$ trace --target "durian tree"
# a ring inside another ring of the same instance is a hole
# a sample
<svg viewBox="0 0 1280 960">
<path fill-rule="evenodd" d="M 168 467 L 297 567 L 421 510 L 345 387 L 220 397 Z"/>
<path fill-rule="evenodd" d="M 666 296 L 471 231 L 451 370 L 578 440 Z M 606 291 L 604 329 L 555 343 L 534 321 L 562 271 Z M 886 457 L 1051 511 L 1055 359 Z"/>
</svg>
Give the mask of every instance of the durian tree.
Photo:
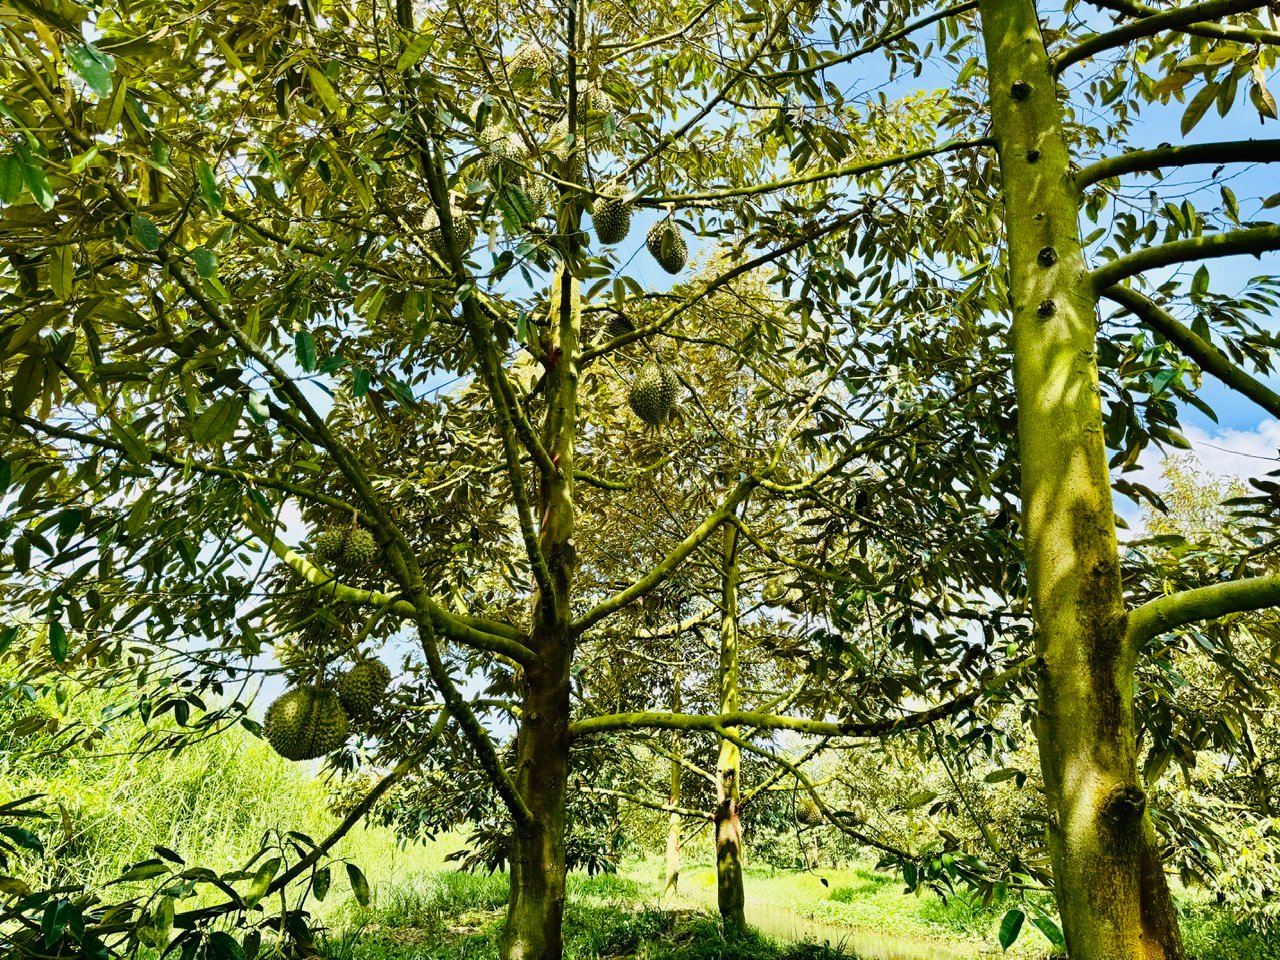
<svg viewBox="0 0 1280 960">
<path fill-rule="evenodd" d="M 1039 743 L 1049 808 L 1053 879 L 1070 952 L 1083 959 L 1181 956 L 1180 939 L 1137 767 L 1132 675 L 1143 643 L 1170 628 L 1276 602 L 1280 587 L 1245 562 L 1231 580 L 1160 597 L 1125 612 L 1110 476 L 1153 443 L 1177 443 L 1178 401 L 1193 403 L 1203 370 L 1276 413 L 1280 402 L 1248 368 L 1269 370 L 1274 340 L 1256 318 L 1275 304 L 1271 279 L 1222 293 L 1206 268 L 1188 284 L 1165 267 L 1280 247 L 1280 227 L 1247 219 L 1260 204 L 1230 191 L 1132 207 L 1133 178 L 1195 166 L 1275 160 L 1274 140 L 1147 145 L 1140 117 L 1186 99 L 1184 137 L 1206 114 L 1275 117 L 1267 81 L 1278 33 L 1262 2 L 1215 0 L 1170 10 L 1126 1 L 1039 11 L 1031 0 L 857 5 L 798 2 L 455 4 L 165 5 L 22 1 L 3 25 L 0 99 L 8 145 L 0 161 L 3 339 L 7 572 L 14 603 L 44 619 L 56 662 L 121 661 L 144 639 L 219 678 L 300 635 L 296 616 L 278 626 L 272 595 L 246 615 L 265 549 L 339 616 L 347 652 L 406 631 L 416 639 L 396 689 L 405 709 L 438 705 L 512 822 L 505 958 L 560 956 L 570 742 L 609 731 L 682 729 L 733 741 L 739 726 L 851 737 L 907 728 L 965 709 L 1026 650 L 997 648 L 998 606 L 1028 599 L 1035 626 Z M 594 716 L 575 707 L 573 675 L 591 639 L 727 536 L 842 594 L 831 621 L 869 599 L 911 655 L 930 708 L 911 714 L 831 688 L 789 716 L 751 709 L 713 716 L 653 710 Z M 607 589 L 581 583 L 584 497 L 664 477 L 661 450 L 699 451 L 728 435 L 728 468 L 705 471 L 699 516 L 664 539 L 662 556 Z M 693 310 L 747 276 L 762 280 L 777 306 L 710 342 L 752 373 L 739 407 L 698 404 L 679 387 L 681 343 L 705 338 Z M 854 526 L 826 556 L 785 558 L 742 517 L 744 503 L 793 509 L 807 499 Z M 280 744 L 311 754 L 335 739 L 337 679 L 327 653 L 302 657 Z M 516 713 L 519 731 L 510 754 L 496 743 L 486 710 Z M 393 717 L 371 736 L 411 757 L 414 740 Z M 468 699 L 459 676 L 484 673 L 501 695 Z M 867 488 L 889 497 L 880 524 L 866 510 Z M 693 256 L 713 269 L 672 288 Z M 747 412 L 772 418 L 769 431 L 739 431 Z M 963 642 L 955 620 L 975 621 L 985 643 Z M 1100 297 L 1126 311 L 1099 328 Z M 1112 231 L 1082 239 L 1081 214 Z M 910 529 L 937 539 L 913 550 Z"/>
</svg>

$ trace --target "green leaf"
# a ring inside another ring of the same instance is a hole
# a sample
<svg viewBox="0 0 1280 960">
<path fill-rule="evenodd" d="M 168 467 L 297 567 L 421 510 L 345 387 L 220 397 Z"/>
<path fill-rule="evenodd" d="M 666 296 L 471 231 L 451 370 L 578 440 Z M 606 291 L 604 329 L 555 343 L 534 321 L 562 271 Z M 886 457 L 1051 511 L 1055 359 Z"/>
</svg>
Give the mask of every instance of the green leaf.
<svg viewBox="0 0 1280 960">
<path fill-rule="evenodd" d="M 22 160 L 14 154 L 6 154 L 0 157 L 0 203 L 11 204 L 15 202 L 21 194 L 24 185 L 23 170 L 24 165 Z"/>
<path fill-rule="evenodd" d="M 115 882 L 131 882 L 151 879 L 169 874 L 170 868 L 158 859 L 150 859 L 139 863 L 124 872 Z"/>
<path fill-rule="evenodd" d="M 1008 911 L 1001 922 L 999 930 L 999 942 L 1003 950 L 1007 950 L 1017 939 L 1025 919 L 1025 915 L 1022 910 L 1014 908 Z"/>
<path fill-rule="evenodd" d="M 22 827 L 9 825 L 0 827 L 0 834 L 12 841 L 16 845 L 40 854 L 44 854 L 44 847 L 42 842 L 36 834 Z M 12 629 L 16 632 L 16 627 Z"/>
<path fill-rule="evenodd" d="M 239 943 L 228 933 L 224 931 L 215 931 L 209 935 L 206 944 L 205 955 L 208 960 L 246 960 L 245 955 Z"/>
<path fill-rule="evenodd" d="M 1210 275 L 1207 265 L 1202 264 L 1198 269 L 1194 275 L 1191 288 L 1193 296 L 1201 296 L 1208 292 L 1210 281 Z"/>
<path fill-rule="evenodd" d="M 1050 918 L 1042 916 L 1035 916 L 1031 921 L 1056 948 L 1063 949 L 1066 945 L 1065 938 L 1059 926 Z"/>
<path fill-rule="evenodd" d="M 283 862 L 281 858 L 277 857 L 268 860 L 261 865 L 255 873 L 245 901 L 251 906 L 261 900 L 267 893 L 271 883 L 278 872 Z"/>
<path fill-rule="evenodd" d="M 220 212 L 225 205 L 212 169 L 207 162 L 199 161 L 196 169 L 202 198 L 209 211 L 215 213 Z"/>
<path fill-rule="evenodd" d="M 4 493 L 7 489 L 11 478 L 11 467 L 7 460 L 0 458 L 0 494 Z"/>
<path fill-rule="evenodd" d="M 232 437 L 239 423 L 244 407 L 244 401 L 239 396 L 223 397 L 211 404 L 200 414 L 192 428 L 192 439 L 197 443 L 214 445 L 224 442 Z"/>
<path fill-rule="evenodd" d="M 307 66 L 307 73 L 310 86 L 325 109 L 332 113 L 338 113 L 341 105 L 334 88 L 329 80 L 321 70 L 313 66 Z"/>
<path fill-rule="evenodd" d="M 211 279 L 217 274 L 217 257 L 213 252 L 204 247 L 199 247 L 191 251 L 191 256 L 196 268 L 197 274 L 204 279 Z"/>
<path fill-rule="evenodd" d="M 145 250 L 153 252 L 160 248 L 160 234 L 154 222 L 145 216 L 135 214 L 130 217 L 130 227 L 133 235 Z"/>
<path fill-rule="evenodd" d="M 115 67 L 114 59 L 98 50 L 92 43 L 86 42 L 69 46 L 65 51 L 66 58 L 76 72 L 99 98 L 106 98 L 111 94 L 113 87 L 112 77 Z"/>
<path fill-rule="evenodd" d="M 72 906 L 66 899 L 59 898 L 52 901 L 46 906 L 41 919 L 41 929 L 45 946 L 50 948 L 61 940 L 67 925 L 71 918 Z"/>
<path fill-rule="evenodd" d="M 312 892 L 318 901 L 323 901 L 327 895 L 331 882 L 331 872 L 328 866 L 316 870 L 312 878 Z"/>
<path fill-rule="evenodd" d="M 317 357 L 314 340 L 309 330 L 304 328 L 297 331 L 295 335 L 295 351 L 298 363 L 305 372 L 311 372 L 315 370 Z"/>
<path fill-rule="evenodd" d="M 7 628 L 0 632 L 0 654 L 4 653 L 12 644 L 18 635 L 20 629 L 15 625 Z"/>
<path fill-rule="evenodd" d="M 41 393 L 44 386 L 45 368 L 41 358 L 36 356 L 27 356 L 20 362 L 11 385 L 10 404 L 17 413 L 24 413 Z"/>
<path fill-rule="evenodd" d="M 68 301 L 73 294 L 75 265 L 73 245 L 66 243 L 62 243 L 52 249 L 50 256 L 50 286 L 56 298 L 61 301 Z"/>
<path fill-rule="evenodd" d="M 1020 771 L 1016 768 L 1002 768 L 986 775 L 984 778 L 984 782 L 991 784 L 1003 782 L 1016 777 Z"/>
<path fill-rule="evenodd" d="M 48 623 L 48 646 L 54 661 L 60 664 L 66 661 L 69 646 L 66 632 L 61 623 L 55 621 Z"/>
<path fill-rule="evenodd" d="M 38 163 L 28 160 L 23 165 L 22 171 L 24 183 L 38 205 L 44 210 L 48 211 L 54 206 L 55 198 L 48 179 L 42 167 Z"/>
<path fill-rule="evenodd" d="M 436 42 L 436 37 L 432 34 L 424 32 L 418 34 L 412 41 L 405 46 L 398 59 L 395 68 L 396 72 L 402 73 L 407 69 L 420 61 Z"/>
<path fill-rule="evenodd" d="M 362 367 L 355 367 L 353 376 L 352 395 L 355 398 L 360 398 L 366 395 L 370 385 L 371 379 L 371 375 L 369 371 Z"/>
<path fill-rule="evenodd" d="M 1202 118 L 1216 99 L 1218 91 L 1218 84 L 1210 82 L 1198 92 L 1188 105 L 1181 122 L 1181 132 L 1183 136 L 1189 134 Z"/>
<path fill-rule="evenodd" d="M 371 899 L 369 885 L 364 875 L 355 864 L 348 862 L 345 866 L 353 894 L 361 906 L 368 906 Z"/>
</svg>

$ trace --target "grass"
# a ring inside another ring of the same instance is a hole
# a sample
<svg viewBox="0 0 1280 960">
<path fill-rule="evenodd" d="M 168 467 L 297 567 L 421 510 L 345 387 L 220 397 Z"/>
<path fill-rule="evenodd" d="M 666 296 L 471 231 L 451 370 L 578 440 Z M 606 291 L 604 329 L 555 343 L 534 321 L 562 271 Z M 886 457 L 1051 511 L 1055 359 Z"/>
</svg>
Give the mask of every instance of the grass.
<svg viewBox="0 0 1280 960">
<path fill-rule="evenodd" d="M 138 730 L 115 724 L 94 751 L 45 752 L 38 741 L 17 738 L 10 730 L 16 705 L 10 702 L 0 716 L 0 795 L 8 798 L 29 793 L 46 793 L 51 811 L 66 810 L 66 829 L 59 815 L 40 828 L 50 853 L 43 861 L 28 855 L 18 868 L 36 884 L 54 878 L 97 885 L 113 878 L 127 865 L 152 856 L 156 843 L 176 851 L 190 864 L 224 871 L 243 867 L 272 832 L 297 829 L 319 839 L 337 822 L 327 809 L 326 788 L 311 766 L 282 761 L 261 741 L 238 728 L 176 756 L 129 757 L 127 749 Z M 445 857 L 461 845 L 461 836 L 445 835 L 428 844 L 403 847 L 383 828 L 356 828 L 333 852 L 362 866 L 373 892 L 368 908 L 354 903 L 344 869 L 333 870 L 333 889 L 316 910 L 325 960 L 462 960 L 494 957 L 507 893 L 506 874 L 476 875 L 455 872 Z M 907 944 L 921 956 L 999 956 L 995 931 L 1007 905 L 984 906 L 967 896 L 904 895 L 900 880 L 861 863 L 804 873 L 747 868 L 748 919 L 785 938 L 798 929 L 841 946 L 868 934 Z M 715 879 L 711 864 L 686 863 L 679 898 L 660 901 L 658 858 L 628 863 L 621 876 L 571 876 L 565 926 L 568 960 L 728 960 L 817 960 L 842 956 L 837 950 L 812 944 L 784 944 L 757 934 L 727 942 L 714 919 Z M 1280 960 L 1280 936 L 1265 933 L 1205 903 L 1184 905 L 1183 927 L 1190 960 Z M 1028 924 L 1010 954 L 1020 959 L 1047 954 L 1049 944 Z M 42 704 L 38 708 L 90 716 L 103 705 L 88 697 L 65 708 Z M 954 952 L 930 952 L 940 944 Z"/>
</svg>

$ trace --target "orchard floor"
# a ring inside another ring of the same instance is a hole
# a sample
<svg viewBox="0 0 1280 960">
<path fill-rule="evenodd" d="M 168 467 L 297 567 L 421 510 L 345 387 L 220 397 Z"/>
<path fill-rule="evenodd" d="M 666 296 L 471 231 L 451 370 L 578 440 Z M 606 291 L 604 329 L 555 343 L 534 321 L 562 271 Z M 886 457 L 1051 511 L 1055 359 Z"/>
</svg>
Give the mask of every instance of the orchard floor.
<svg viewBox="0 0 1280 960">
<path fill-rule="evenodd" d="M 715 919 L 714 869 L 698 862 L 686 866 L 677 896 L 663 896 L 656 860 L 626 862 L 617 876 L 571 876 L 565 927 L 567 960 L 982 960 L 1002 956 L 1030 960 L 1051 956 L 1052 946 L 1029 921 L 1007 954 L 999 949 L 996 930 L 1010 903 L 990 910 L 958 896 L 945 903 L 933 894 L 906 895 L 896 877 L 876 872 L 870 864 L 853 864 L 806 872 L 750 869 L 746 876 L 747 918 L 754 929 L 747 938 L 726 942 Z M 427 847 L 392 848 L 367 835 L 367 845 L 354 836 L 344 852 L 365 866 L 373 886 L 373 904 L 361 908 L 348 898 L 331 894 L 320 915 L 328 927 L 319 944 L 326 960 L 493 960 L 507 892 L 506 877 L 457 873 L 443 856 L 460 845 L 457 837 L 446 837 Z M 1280 938 L 1255 933 L 1204 907 L 1190 908 L 1184 923 L 1191 960 L 1280 960 Z"/>
</svg>

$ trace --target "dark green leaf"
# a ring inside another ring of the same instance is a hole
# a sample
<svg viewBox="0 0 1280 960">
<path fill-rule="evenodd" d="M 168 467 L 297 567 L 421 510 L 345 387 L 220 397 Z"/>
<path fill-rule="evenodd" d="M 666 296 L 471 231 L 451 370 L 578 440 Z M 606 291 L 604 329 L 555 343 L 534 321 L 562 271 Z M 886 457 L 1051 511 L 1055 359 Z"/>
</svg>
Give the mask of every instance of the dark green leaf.
<svg viewBox="0 0 1280 960">
<path fill-rule="evenodd" d="M 134 236 L 145 250 L 153 252 L 159 249 L 161 240 L 158 229 L 153 221 L 142 215 L 135 214 L 130 217 L 130 228 Z"/>
<path fill-rule="evenodd" d="M 215 931 L 207 937 L 205 955 L 208 960 L 245 960 L 245 956 L 239 943 L 228 933 L 224 931 Z"/>
<path fill-rule="evenodd" d="M 1023 911 L 1015 908 L 1008 911 L 1002 920 L 999 930 L 999 942 L 1003 950 L 1007 950 L 1016 940 L 1022 927 L 1025 917 Z"/>
<path fill-rule="evenodd" d="M 204 247 L 199 247 L 191 251 L 191 256 L 199 276 L 204 279 L 212 279 L 217 273 L 217 257 L 213 252 Z"/>
<path fill-rule="evenodd" d="M 312 892 L 318 901 L 323 901 L 327 895 L 331 882 L 331 872 L 328 866 L 315 870 L 312 880 Z"/>
<path fill-rule="evenodd" d="M 46 211 L 52 209 L 56 201 L 48 179 L 42 167 L 32 160 L 28 159 L 23 165 L 22 172 L 24 182 L 28 190 L 39 206 Z"/>
<path fill-rule="evenodd" d="M 1218 84 L 1209 81 L 1192 99 L 1183 115 L 1181 123 L 1181 132 L 1184 137 L 1191 132 L 1214 102 L 1218 93 Z"/>
<path fill-rule="evenodd" d="M 1032 922 L 1055 947 L 1061 949 L 1065 948 L 1065 937 L 1057 924 L 1047 917 L 1037 916 L 1032 918 Z"/>
<path fill-rule="evenodd" d="M 199 161 L 196 167 L 202 200 L 210 212 L 216 213 L 221 211 L 225 205 L 217 183 L 213 170 L 207 162 Z"/>
<path fill-rule="evenodd" d="M 368 906 L 371 899 L 369 885 L 364 875 L 355 864 L 348 862 L 346 866 L 346 870 L 354 896 L 361 906 Z"/>
<path fill-rule="evenodd" d="M 77 74 L 83 79 L 88 87 L 100 98 L 105 98 L 111 94 L 113 87 L 111 75 L 115 68 L 114 59 L 98 50 L 90 43 L 86 42 L 69 46 L 65 52 L 68 61 Z"/>
<path fill-rule="evenodd" d="M 314 340 L 309 330 L 304 328 L 297 331 L 295 335 L 295 350 L 297 361 L 305 372 L 311 372 L 315 370 L 317 358 Z"/>
<path fill-rule="evenodd" d="M 24 165 L 22 160 L 14 154 L 0 155 L 0 203 L 9 204 L 14 203 L 21 194 L 24 182 L 23 169 Z"/>
<path fill-rule="evenodd" d="M 48 644 L 51 656 L 58 663 L 64 663 L 67 657 L 69 644 L 66 632 L 60 622 L 54 621 L 48 624 Z"/>
</svg>

